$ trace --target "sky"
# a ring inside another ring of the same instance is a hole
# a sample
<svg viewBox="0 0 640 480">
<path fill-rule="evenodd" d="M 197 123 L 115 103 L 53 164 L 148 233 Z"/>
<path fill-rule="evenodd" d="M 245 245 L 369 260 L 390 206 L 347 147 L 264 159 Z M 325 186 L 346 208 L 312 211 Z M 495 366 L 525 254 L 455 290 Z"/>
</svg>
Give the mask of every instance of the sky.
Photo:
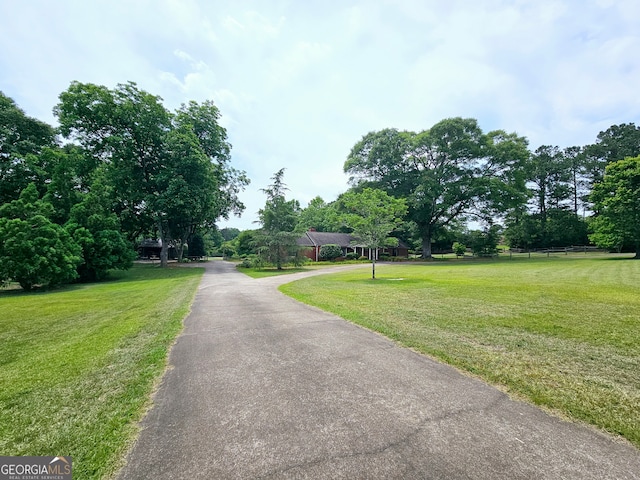
<svg viewBox="0 0 640 480">
<path fill-rule="evenodd" d="M 527 137 L 532 150 L 543 144 L 564 147 L 594 143 L 598 133 L 617 123 L 640 123 L 640 3 L 636 0 L 253 0 L 0 0 L 0 91 L 14 100 L 28 115 L 57 126 L 52 110 L 72 81 L 115 87 L 119 83 L 136 82 L 139 88 L 161 97 L 170 111 L 187 102 L 213 100 L 218 107 L 232 147 L 232 167 L 245 171 L 252 182 L 239 197 L 247 207 L 242 217 L 219 222 L 219 227 L 258 228 L 257 213 L 267 199 L 261 190 L 269 185 L 274 174 L 283 167 L 288 199 L 296 198 L 304 208 L 317 195 L 329 203 L 349 187 L 342 167 L 352 147 L 368 132 L 389 128 L 419 132 L 449 117 L 476 118 L 484 132 L 500 129 Z"/>
</svg>

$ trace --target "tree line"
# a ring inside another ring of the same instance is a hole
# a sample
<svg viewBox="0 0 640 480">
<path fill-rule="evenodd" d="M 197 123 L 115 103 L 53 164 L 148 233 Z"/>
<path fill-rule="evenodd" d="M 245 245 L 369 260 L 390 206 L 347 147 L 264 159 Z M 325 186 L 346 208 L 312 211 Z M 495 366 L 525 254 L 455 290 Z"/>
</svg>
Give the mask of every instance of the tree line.
<svg viewBox="0 0 640 480">
<path fill-rule="evenodd" d="M 450 250 L 454 243 L 472 245 L 477 253 L 490 254 L 502 238 L 511 248 L 534 249 L 594 244 L 607 249 L 632 249 L 640 256 L 640 128 L 631 123 L 612 126 L 599 134 L 593 144 L 563 148 L 546 144 L 531 152 L 526 138 L 503 130 L 483 132 L 475 119 L 451 118 L 439 122 L 427 130 L 417 133 L 389 128 L 368 133 L 351 149 L 343 168 L 349 176 L 350 190 L 329 204 L 317 196 L 303 210 L 295 199 L 286 203 L 281 189 L 281 205 L 287 205 L 288 232 L 300 233 L 310 228 L 320 231 L 349 232 L 354 229 L 345 219 L 350 210 L 343 197 L 370 189 L 379 190 L 406 203 L 406 212 L 392 234 L 420 250 L 422 258 L 431 258 L 434 250 Z M 242 255 L 257 252 L 261 245 L 258 232 L 245 231 L 225 247 Z M 467 226 L 470 220 L 481 226 L 480 230 L 469 231 Z M 264 226 L 269 220 L 261 217 Z"/>
<path fill-rule="evenodd" d="M 132 81 L 112 88 L 87 83 L 72 82 L 53 109 L 60 126 L 56 128 L 26 115 L 12 99 L 0 93 L 0 283 L 17 282 L 24 288 L 103 278 L 109 270 L 130 267 L 137 242 L 146 237 L 161 239 L 161 264 L 166 267 L 169 245 L 174 245 L 180 258 L 185 245 L 202 245 L 204 235 L 218 234 L 214 222 L 245 210 L 237 195 L 250 183 L 245 173 L 232 167 L 226 131 L 219 123 L 220 112 L 212 101 L 186 103 L 172 113 L 162 103 L 162 99 L 138 88 Z M 612 126 L 599 134 L 593 144 L 563 148 L 546 144 L 531 152 L 526 138 L 500 129 L 484 133 L 475 119 L 449 118 L 419 133 L 390 128 L 368 133 L 352 147 L 343 167 L 349 178 L 349 190 L 331 203 L 316 196 L 304 210 L 296 200 L 287 200 L 283 169 L 274 175 L 272 184 L 263 190 L 268 199 L 259 213 L 261 230 L 243 232 L 223 246 L 230 254 L 251 255 L 280 267 L 286 261 L 299 257 L 294 240 L 306 229 L 337 232 L 357 232 L 360 238 L 388 242 L 388 234 L 418 248 L 423 258 L 430 258 L 436 250 L 467 242 L 478 246 L 478 251 L 490 252 L 500 237 L 514 248 L 534 249 L 592 242 L 606 249 L 634 249 L 640 257 L 640 128 L 631 123 Z M 392 226 L 392 233 L 368 230 L 381 225 Z M 468 231 L 470 220 L 482 226 L 482 230 Z"/>
<path fill-rule="evenodd" d="M 169 244 L 174 244 L 180 254 L 189 240 L 214 228 L 216 220 L 245 210 L 237 195 L 250 183 L 244 172 L 234 169 L 230 163 L 230 145 L 224 128 L 219 125 L 220 112 L 212 101 L 188 102 L 172 113 L 163 106 L 161 98 L 139 89 L 135 83 L 118 84 L 114 89 L 88 83 L 73 82 L 60 96 L 54 111 L 60 125 L 57 129 L 25 114 L 12 99 L 0 93 L 0 283 L 16 281 L 26 290 L 38 285 L 54 285 L 75 280 L 96 280 L 104 277 L 109 270 L 128 268 L 135 256 L 136 243 L 145 237 L 159 238 L 162 244 L 161 265 L 166 265 Z"/>
</svg>

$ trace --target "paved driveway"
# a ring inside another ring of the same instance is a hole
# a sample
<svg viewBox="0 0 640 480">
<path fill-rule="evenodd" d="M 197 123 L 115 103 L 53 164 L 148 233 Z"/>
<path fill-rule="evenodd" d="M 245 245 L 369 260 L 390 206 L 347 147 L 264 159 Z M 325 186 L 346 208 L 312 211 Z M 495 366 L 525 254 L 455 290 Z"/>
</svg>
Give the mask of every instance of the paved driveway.
<svg viewBox="0 0 640 480">
<path fill-rule="evenodd" d="M 498 390 L 442 364 L 398 346 L 383 337 L 284 296 L 276 290 L 278 284 L 293 280 L 292 276 L 254 280 L 236 271 L 232 264 L 217 261 L 209 264 L 184 330 L 170 354 L 170 366 L 143 424 L 141 434 L 119 478 L 123 479 L 342 479 L 640 479 L 640 451 L 624 442 L 614 440 L 589 428 L 562 421 L 532 406 L 511 400 Z"/>
</svg>

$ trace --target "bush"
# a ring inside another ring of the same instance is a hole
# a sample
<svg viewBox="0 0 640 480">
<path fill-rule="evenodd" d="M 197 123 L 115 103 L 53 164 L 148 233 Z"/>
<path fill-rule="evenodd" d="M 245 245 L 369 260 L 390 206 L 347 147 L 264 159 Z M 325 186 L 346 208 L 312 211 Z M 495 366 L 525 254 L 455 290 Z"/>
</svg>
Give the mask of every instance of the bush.
<svg viewBox="0 0 640 480">
<path fill-rule="evenodd" d="M 235 256 L 236 254 L 236 250 L 234 247 L 233 243 L 229 242 L 225 242 L 220 249 L 220 251 L 223 257 L 227 258 L 231 258 Z"/>
<path fill-rule="evenodd" d="M 243 268 L 252 268 L 259 269 L 263 268 L 266 264 L 262 257 L 259 255 L 250 255 L 245 257 L 239 265 L 238 263 L 238 267 Z"/>
<path fill-rule="evenodd" d="M 458 242 L 454 242 L 452 246 L 453 251 L 456 255 L 457 257 L 464 256 L 466 252 L 466 245 L 463 244 Z"/>
<path fill-rule="evenodd" d="M 205 246 L 205 242 L 203 237 L 200 233 L 196 233 L 192 235 L 192 236 L 189 242 L 188 247 L 189 256 L 198 257 L 202 257 L 206 256 Z"/>
<path fill-rule="evenodd" d="M 20 195 L 19 199 L 0 206 L 0 285 L 12 280 L 19 283 L 24 290 L 29 290 L 35 285 L 52 286 L 70 282 L 78 276 L 76 268 L 82 261 L 82 249 L 65 228 L 50 221 L 47 217 L 54 210 L 50 204 L 38 200 L 35 184 L 30 184 Z"/>
<path fill-rule="evenodd" d="M 24 290 L 30 290 L 34 285 L 53 286 L 70 282 L 78 276 L 76 268 L 81 262 L 81 249 L 64 228 L 51 222 L 41 215 L 35 215 L 25 220 L 0 218 L 0 279 L 3 283 L 9 280 L 17 281 Z"/>
<path fill-rule="evenodd" d="M 292 259 L 292 261 L 295 267 L 301 267 L 305 265 L 310 259 L 305 255 L 305 249 L 298 249 Z"/>
<path fill-rule="evenodd" d="M 348 260 L 357 260 L 361 258 L 359 254 L 355 252 L 350 252 L 346 254 L 345 258 Z"/>
<path fill-rule="evenodd" d="M 322 245 L 319 252 L 319 258 L 322 260 L 334 260 L 337 258 L 342 257 L 343 253 L 341 248 L 337 245 L 333 244 L 329 244 L 325 245 Z"/>
</svg>

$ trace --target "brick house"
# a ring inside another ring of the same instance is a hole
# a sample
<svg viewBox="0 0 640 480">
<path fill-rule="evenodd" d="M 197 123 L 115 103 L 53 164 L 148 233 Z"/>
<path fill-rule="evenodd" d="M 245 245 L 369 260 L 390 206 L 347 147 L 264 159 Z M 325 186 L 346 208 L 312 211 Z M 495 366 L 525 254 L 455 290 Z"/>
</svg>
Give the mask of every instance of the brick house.
<svg viewBox="0 0 640 480">
<path fill-rule="evenodd" d="M 377 252 L 372 252 L 367 248 L 357 244 L 356 240 L 351 234 L 345 233 L 317 232 L 311 228 L 297 240 L 299 246 L 306 247 L 304 255 L 314 261 L 319 261 L 320 248 L 324 245 L 338 245 L 342 250 L 344 257 L 349 253 L 354 252 L 362 256 L 372 259 L 372 254 L 375 253 L 377 260 L 383 254 L 396 257 L 408 257 L 409 253 L 409 247 L 400 240 L 398 247 L 391 247 L 379 248 Z"/>
</svg>

